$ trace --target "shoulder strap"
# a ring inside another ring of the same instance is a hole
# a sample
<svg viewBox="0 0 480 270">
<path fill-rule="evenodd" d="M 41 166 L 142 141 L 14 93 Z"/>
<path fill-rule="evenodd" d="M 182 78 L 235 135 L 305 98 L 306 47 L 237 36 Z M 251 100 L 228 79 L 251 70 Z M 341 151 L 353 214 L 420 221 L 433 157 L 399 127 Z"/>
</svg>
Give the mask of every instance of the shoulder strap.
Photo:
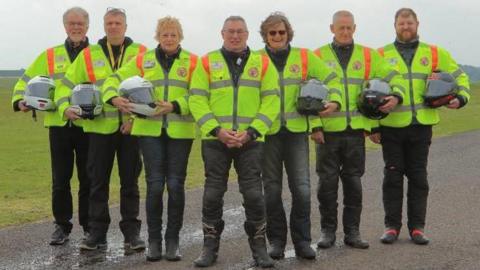
<svg viewBox="0 0 480 270">
<path fill-rule="evenodd" d="M 364 47 L 363 48 L 364 57 L 365 63 L 365 68 L 364 79 L 367 80 L 368 80 L 370 76 L 371 64 L 371 55 L 370 48 Z"/>
<path fill-rule="evenodd" d="M 263 80 L 265 74 L 268 68 L 269 62 L 269 57 L 266 55 L 261 55 L 262 59 L 262 66 L 261 79 Z"/>
<path fill-rule="evenodd" d="M 314 53 L 316 55 L 321 58 L 322 58 L 321 52 L 320 48 L 319 48 L 315 50 Z"/>
<path fill-rule="evenodd" d="M 209 63 L 208 54 L 202 57 L 202 64 L 206 72 L 209 79 L 210 82 L 210 72 Z"/>
<path fill-rule="evenodd" d="M 438 47 L 434 45 L 430 45 L 431 52 L 432 58 L 432 72 L 436 70 L 438 66 Z"/>
<path fill-rule="evenodd" d="M 48 72 L 51 78 L 53 76 L 54 72 L 54 48 L 50 48 L 46 51 L 47 54 L 47 58 Z"/>
<path fill-rule="evenodd" d="M 197 63 L 198 58 L 197 55 L 190 53 L 190 64 L 189 71 L 187 79 L 188 82 L 192 81 L 191 80 L 192 75 Z"/>
<path fill-rule="evenodd" d="M 144 57 L 144 53 L 139 53 L 136 57 L 136 65 L 140 72 L 140 76 L 143 77 L 144 77 L 143 61 Z"/>
<path fill-rule="evenodd" d="M 147 49 L 144 45 L 140 44 L 139 47 L 139 49 L 138 54 L 142 54 L 146 52 L 146 48 Z"/>
<path fill-rule="evenodd" d="M 377 49 L 377 50 L 379 54 L 383 57 L 384 57 L 384 48 L 382 47 L 380 48 Z"/>
<path fill-rule="evenodd" d="M 302 66 L 302 79 L 304 82 L 307 78 L 308 64 L 308 54 L 307 49 L 303 48 L 300 49 L 300 50 Z"/>
<path fill-rule="evenodd" d="M 90 47 L 86 47 L 83 51 L 84 51 L 84 58 L 86 66 L 88 78 L 89 78 L 90 82 L 95 83 L 96 81 L 96 79 L 93 67 L 91 53 Z"/>
</svg>

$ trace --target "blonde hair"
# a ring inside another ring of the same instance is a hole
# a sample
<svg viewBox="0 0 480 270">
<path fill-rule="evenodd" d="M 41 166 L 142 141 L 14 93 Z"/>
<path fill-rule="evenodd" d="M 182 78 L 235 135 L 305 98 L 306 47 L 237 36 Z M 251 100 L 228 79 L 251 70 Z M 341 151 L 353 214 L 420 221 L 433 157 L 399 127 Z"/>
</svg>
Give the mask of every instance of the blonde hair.
<svg viewBox="0 0 480 270">
<path fill-rule="evenodd" d="M 183 39 L 183 32 L 182 27 L 178 19 L 174 17 L 168 16 L 161 18 L 158 20 L 156 30 L 154 39 L 155 38 L 158 42 L 162 31 L 163 30 L 167 28 L 175 28 L 177 31 L 179 36 L 179 40 L 182 41 Z"/>
</svg>

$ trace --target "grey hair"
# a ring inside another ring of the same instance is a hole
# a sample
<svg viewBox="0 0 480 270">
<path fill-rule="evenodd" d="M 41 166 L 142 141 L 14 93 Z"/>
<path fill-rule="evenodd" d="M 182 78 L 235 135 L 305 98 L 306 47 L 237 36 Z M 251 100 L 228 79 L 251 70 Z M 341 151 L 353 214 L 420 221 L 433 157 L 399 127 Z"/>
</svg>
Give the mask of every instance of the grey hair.
<svg viewBox="0 0 480 270">
<path fill-rule="evenodd" d="M 340 10 L 336 12 L 335 12 L 332 18 L 332 24 L 334 24 L 339 17 L 351 17 L 354 24 L 354 21 L 355 23 L 354 16 L 350 11 L 344 10 Z"/>
<path fill-rule="evenodd" d="M 89 23 L 89 16 L 88 12 L 84 9 L 80 7 L 76 6 L 77 7 L 73 7 L 66 10 L 63 15 L 63 21 L 64 25 L 65 25 L 67 21 L 67 17 L 70 13 L 74 13 L 78 14 L 82 16 L 86 19 L 87 25 L 88 27 Z"/>
<path fill-rule="evenodd" d="M 120 8 L 109 8 L 105 14 L 104 16 L 104 20 L 106 16 L 112 15 L 116 16 L 119 15 L 123 17 L 126 23 L 127 20 L 126 15 L 126 14 L 125 10 Z"/>
<path fill-rule="evenodd" d="M 237 15 L 233 15 L 228 17 L 227 17 L 224 22 L 222 29 L 225 28 L 226 23 L 230 21 L 239 21 L 243 22 L 247 31 L 248 31 L 248 28 L 246 22 L 243 17 Z"/>
</svg>

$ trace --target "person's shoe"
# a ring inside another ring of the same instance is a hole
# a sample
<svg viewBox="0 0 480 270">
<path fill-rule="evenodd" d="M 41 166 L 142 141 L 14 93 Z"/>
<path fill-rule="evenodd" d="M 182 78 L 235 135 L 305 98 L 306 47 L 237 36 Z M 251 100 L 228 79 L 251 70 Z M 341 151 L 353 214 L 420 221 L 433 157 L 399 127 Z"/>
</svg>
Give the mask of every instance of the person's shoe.
<svg viewBox="0 0 480 270">
<path fill-rule="evenodd" d="M 65 231 L 60 225 L 56 224 L 55 227 L 55 231 L 52 233 L 51 238 L 49 244 L 52 245 L 62 245 L 67 241 L 69 240 L 69 233 L 65 232 Z"/>
<path fill-rule="evenodd" d="M 426 237 L 423 231 L 419 229 L 414 229 L 410 231 L 410 237 L 413 242 L 418 245 L 426 245 L 428 244 L 430 240 Z"/>
<path fill-rule="evenodd" d="M 266 229 L 266 223 L 256 224 L 248 221 L 243 224 L 248 237 L 248 240 L 252 254 L 254 260 L 256 265 L 262 268 L 270 268 L 274 267 L 274 262 L 267 252 L 265 235 Z"/>
<path fill-rule="evenodd" d="M 146 260 L 149 261 L 158 261 L 162 259 L 162 243 L 161 241 L 157 241 L 155 242 L 150 242 L 148 247 L 148 251 L 146 256 Z"/>
<path fill-rule="evenodd" d="M 139 235 L 134 235 L 125 239 L 124 244 L 125 248 L 129 248 L 136 251 L 144 250 L 146 247 L 146 246 L 145 242 L 141 239 Z"/>
<path fill-rule="evenodd" d="M 304 244 L 295 247 L 295 253 L 297 257 L 304 259 L 310 260 L 314 260 L 316 256 L 316 252 L 312 249 L 310 245 L 306 244 Z"/>
<path fill-rule="evenodd" d="M 359 232 L 352 232 L 350 233 L 345 235 L 344 239 L 344 243 L 352 248 L 365 249 L 369 248 L 369 243 L 366 241 L 361 239 L 360 234 Z"/>
<path fill-rule="evenodd" d="M 79 244 L 79 248 L 82 250 L 93 250 L 105 248 L 107 246 L 106 235 L 98 236 L 89 233 L 88 237 Z"/>
<path fill-rule="evenodd" d="M 218 255 L 221 234 L 224 228 L 224 221 L 222 220 L 212 226 L 208 224 L 204 223 L 203 224 L 204 243 L 203 246 L 202 251 L 199 257 L 193 261 L 195 267 L 207 267 L 211 266 L 216 262 Z"/>
<path fill-rule="evenodd" d="M 181 255 L 179 251 L 179 240 L 177 239 L 167 239 L 166 242 L 166 249 L 165 258 L 169 261 L 177 261 L 181 260 Z"/>
<path fill-rule="evenodd" d="M 385 244 L 391 244 L 395 242 L 398 238 L 400 231 L 396 229 L 391 228 L 387 228 L 384 232 L 380 239 L 381 242 Z"/>
<path fill-rule="evenodd" d="M 283 259 L 285 257 L 284 250 L 284 245 L 282 245 L 276 242 L 274 242 L 270 244 L 271 248 L 269 252 L 269 255 L 272 259 L 277 260 Z"/>
<path fill-rule="evenodd" d="M 318 242 L 317 243 L 317 247 L 319 248 L 326 249 L 332 247 L 335 243 L 336 239 L 336 235 L 335 232 L 331 231 L 323 230 L 321 231 L 321 235 Z"/>
</svg>

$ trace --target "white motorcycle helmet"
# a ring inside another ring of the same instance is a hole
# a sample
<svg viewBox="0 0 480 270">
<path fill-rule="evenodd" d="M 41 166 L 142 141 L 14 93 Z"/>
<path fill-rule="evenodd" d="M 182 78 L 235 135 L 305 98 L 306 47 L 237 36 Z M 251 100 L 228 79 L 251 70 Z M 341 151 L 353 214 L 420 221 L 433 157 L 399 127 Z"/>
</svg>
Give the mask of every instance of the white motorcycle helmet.
<svg viewBox="0 0 480 270">
<path fill-rule="evenodd" d="M 142 117 L 153 116 L 157 109 L 155 102 L 153 85 L 147 80 L 141 77 L 137 76 L 133 76 L 125 80 L 120 84 L 118 92 L 120 96 L 127 98 L 131 103 L 132 107 L 131 111 L 136 114 Z"/>
<path fill-rule="evenodd" d="M 25 105 L 30 108 L 35 110 L 46 111 L 55 111 L 55 104 L 53 100 L 55 88 L 55 82 L 51 78 L 44 76 L 36 76 L 28 82 L 24 97 Z"/>
<path fill-rule="evenodd" d="M 72 93 L 70 100 L 71 108 L 75 109 L 77 115 L 84 119 L 88 119 L 92 120 L 97 116 L 101 114 L 103 108 L 101 100 L 101 92 L 95 84 L 89 83 L 84 83 L 78 85 L 73 88 Z"/>
</svg>

